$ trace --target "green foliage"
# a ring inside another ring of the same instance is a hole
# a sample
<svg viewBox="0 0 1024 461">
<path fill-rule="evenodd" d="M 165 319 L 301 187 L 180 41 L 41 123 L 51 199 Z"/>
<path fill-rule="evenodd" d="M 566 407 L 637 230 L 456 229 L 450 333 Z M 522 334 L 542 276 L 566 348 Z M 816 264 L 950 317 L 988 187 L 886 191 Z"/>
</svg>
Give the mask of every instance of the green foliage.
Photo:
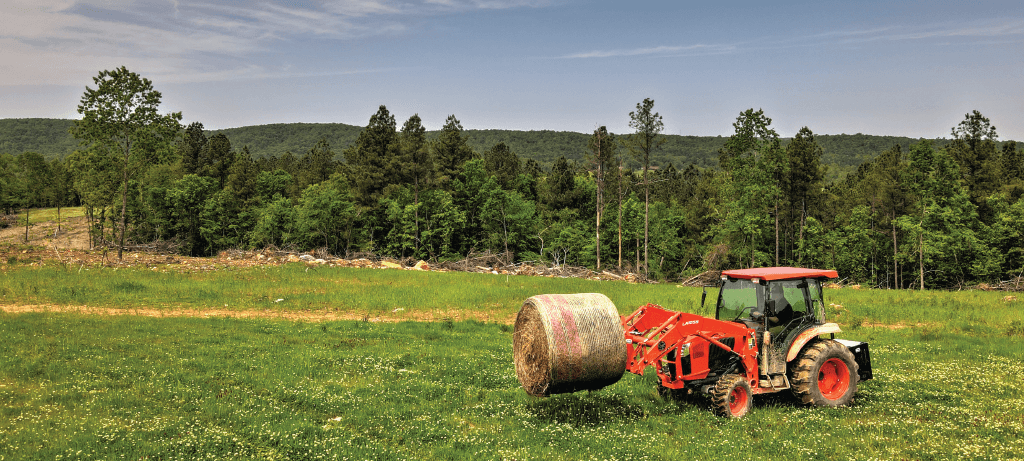
<svg viewBox="0 0 1024 461">
<path fill-rule="evenodd" d="M 290 199 L 275 195 L 276 198 L 257 210 L 258 218 L 253 229 L 249 234 L 249 241 L 252 246 L 259 248 L 270 246 L 280 247 L 291 242 L 295 219 L 295 212 Z"/>
<path fill-rule="evenodd" d="M 397 181 L 399 148 L 395 119 L 383 104 L 375 115 L 371 116 L 369 124 L 365 130 L 361 131 L 354 145 L 344 151 L 349 175 L 349 181 L 352 185 L 359 204 L 365 207 L 371 207 L 378 201 L 385 187 Z"/>
<path fill-rule="evenodd" d="M 306 248 L 322 247 L 338 255 L 343 247 L 342 237 L 346 235 L 354 214 L 354 206 L 349 187 L 343 175 L 335 174 L 330 180 L 308 186 L 303 192 L 295 212 L 295 225 L 296 243 Z"/>
<path fill-rule="evenodd" d="M 206 246 L 201 234 L 201 223 L 200 215 L 197 211 L 203 209 L 207 201 L 217 191 L 215 179 L 193 174 L 188 174 L 178 181 L 166 193 L 166 205 L 171 214 L 172 232 L 183 241 L 183 253 L 191 255 L 205 254 Z"/>
<path fill-rule="evenodd" d="M 516 179 L 521 171 L 520 159 L 505 143 L 499 142 L 490 149 L 484 152 L 483 157 L 485 168 L 490 175 L 494 177 L 498 184 L 505 189 L 511 189 Z"/>
<path fill-rule="evenodd" d="M 170 155 L 171 142 L 178 133 L 182 113 L 159 114 L 157 110 L 161 101 L 161 93 L 153 89 L 152 82 L 128 70 L 123 66 L 112 71 L 104 70 L 92 79 L 98 88 L 87 87 L 78 107 L 78 112 L 83 118 L 76 121 L 70 131 L 85 148 L 96 148 L 95 153 L 109 155 L 120 181 L 121 203 L 118 248 L 118 258 L 121 259 L 127 230 L 127 204 L 130 182 L 150 166 L 167 160 Z"/>
<path fill-rule="evenodd" d="M 246 246 L 245 236 L 253 227 L 253 212 L 245 208 L 243 202 L 229 189 L 221 189 L 213 194 L 203 203 L 199 218 L 200 225 L 199 230 L 200 237 L 206 244 L 202 254 L 214 254 L 223 249 L 237 248 Z"/>
<path fill-rule="evenodd" d="M 440 132 L 430 145 L 430 151 L 436 167 L 437 173 L 443 182 L 455 178 L 464 163 L 474 158 L 475 153 L 468 143 L 468 136 L 463 133 L 464 130 L 459 120 L 450 114 Z"/>
<path fill-rule="evenodd" d="M 526 247 L 534 226 L 535 204 L 531 201 L 526 200 L 520 193 L 499 188 L 492 188 L 489 193 L 481 211 L 481 218 L 483 230 L 487 238 L 485 242 L 491 248 L 503 248 L 505 252 L 518 252 Z"/>
<path fill-rule="evenodd" d="M 304 189 L 308 187 L 328 180 L 337 170 L 337 164 L 334 160 L 334 154 L 330 146 L 326 139 L 322 139 L 301 158 L 298 163 L 297 185 L 299 189 Z"/>
<path fill-rule="evenodd" d="M 199 122 L 193 122 L 186 127 L 184 134 L 176 146 L 176 155 L 180 160 L 183 171 L 187 174 L 195 174 L 199 172 L 201 154 L 209 139 L 205 134 L 203 124 Z"/>
<path fill-rule="evenodd" d="M 288 191 L 294 183 L 293 177 L 285 171 L 281 169 L 277 169 L 272 171 L 261 171 L 257 177 L 255 183 L 255 192 L 258 203 L 266 203 L 283 198 L 288 196 Z"/>
<path fill-rule="evenodd" d="M 783 198 L 783 185 L 788 172 L 789 163 L 776 132 L 770 127 L 771 119 L 765 116 L 761 110 L 748 109 L 740 114 L 734 124 L 735 134 L 729 138 L 720 154 L 720 162 L 729 176 L 725 217 L 721 224 L 721 237 L 729 246 L 745 267 L 757 267 L 763 265 L 778 265 L 778 241 L 780 204 Z M 762 251 L 772 229 L 775 229 L 774 259 Z"/>
<path fill-rule="evenodd" d="M 25 119 L 0 119 L 0 152 L 15 155 L 25 152 L 38 152 L 48 159 L 62 158 L 75 149 L 78 144 L 77 140 L 68 133 L 74 123 L 74 120 L 35 118 L 27 118 Z"/>
<path fill-rule="evenodd" d="M 405 123 L 399 136 L 400 154 L 400 159 L 402 167 L 402 176 L 412 183 L 414 190 L 414 194 L 431 183 L 435 175 L 435 169 L 433 159 L 430 152 L 430 146 L 426 137 L 426 131 L 418 114 L 414 114 Z"/>
<path fill-rule="evenodd" d="M 118 143 L 89 143 L 60 161 L 40 162 L 38 154 L 0 155 L 0 208 L 35 221 L 35 212 L 21 207 L 82 205 L 94 246 L 110 245 L 126 235 L 138 243 L 161 239 L 181 243 L 182 253 L 207 256 L 229 248 L 274 245 L 305 251 L 322 248 L 339 255 L 365 250 L 386 257 L 446 260 L 488 251 L 514 255 L 512 260 L 581 265 L 604 270 L 611 259 L 625 270 L 644 271 L 659 279 L 681 279 L 706 270 L 757 265 L 833 266 L 852 282 L 897 288 L 956 287 L 1020 276 L 1024 252 L 1017 243 L 1024 219 L 1018 205 L 1024 193 L 1016 142 L 999 143 L 990 121 L 975 111 L 953 129 L 954 140 L 922 144 L 906 138 L 816 134 L 804 126 L 791 141 L 780 138 L 762 111 L 741 112 L 729 139 L 664 136 L 662 123 L 648 98 L 630 115 L 634 134 L 618 137 L 601 127 L 591 134 L 465 130 L 453 115 L 439 132 L 426 132 L 418 115 L 410 116 L 398 132 L 394 116 L 382 105 L 364 130 L 354 127 L 349 138 L 339 141 L 332 125 L 281 125 L 240 129 L 237 133 L 257 134 L 261 128 L 279 138 L 293 135 L 306 141 L 268 156 L 263 150 L 269 139 L 235 138 L 232 130 L 209 132 L 198 122 L 157 137 L 149 136 L 178 122 L 172 113 L 133 146 L 126 164 Z M 98 83 L 120 77 L 144 93 L 153 89 L 146 80 L 122 69 L 102 73 Z"/>
</svg>

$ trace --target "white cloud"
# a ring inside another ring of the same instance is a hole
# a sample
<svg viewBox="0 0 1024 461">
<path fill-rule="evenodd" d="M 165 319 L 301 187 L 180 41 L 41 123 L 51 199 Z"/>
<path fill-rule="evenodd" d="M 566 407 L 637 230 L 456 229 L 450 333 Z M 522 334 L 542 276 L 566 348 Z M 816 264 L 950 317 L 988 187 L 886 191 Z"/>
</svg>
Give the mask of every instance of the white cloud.
<svg viewBox="0 0 1024 461">
<path fill-rule="evenodd" d="M 125 65 L 151 76 L 173 81 L 193 81 L 197 79 L 230 79 L 237 75 L 251 75 L 256 71 L 250 62 L 256 54 L 272 50 L 282 41 L 308 37 L 341 40 L 407 31 L 403 20 L 412 15 L 426 15 L 442 12 L 544 5 L 541 0 L 454 0 L 445 6 L 429 0 L 411 2 L 390 0 L 321 0 L 297 6 L 275 1 L 227 3 L 223 0 L 193 2 L 183 0 L 8 0 L 0 9 L 0 85 L 69 84 L 78 85 L 101 69 Z"/>
<path fill-rule="evenodd" d="M 566 59 L 605 58 L 614 57 L 649 56 L 672 56 L 695 55 L 720 54 L 730 52 L 736 49 L 734 45 L 714 45 L 696 44 L 698 45 L 680 46 L 661 46 L 645 48 L 624 49 L 612 50 L 597 50 L 566 55 L 559 57 Z"/>
<path fill-rule="evenodd" d="M 1024 36 L 1024 21 L 1016 19 L 1009 19 L 963 24 L 934 24 L 922 26 L 886 26 L 863 29 L 833 31 L 809 36 L 790 37 L 782 39 L 756 41 L 732 45 L 718 44 L 709 45 L 703 44 L 684 46 L 661 46 L 627 49 L 595 50 L 558 56 L 563 59 L 609 58 L 639 56 L 660 56 L 667 57 L 729 53 L 749 49 L 758 49 L 800 46 L 813 46 L 836 43 L 843 44 L 879 41 L 899 41 L 938 38 L 982 38 Z"/>
<path fill-rule="evenodd" d="M 893 25 L 859 30 L 842 30 L 813 36 L 817 38 L 836 38 L 845 43 L 852 43 L 874 41 L 891 41 L 918 40 L 934 38 L 985 38 L 1024 35 L 1024 20 L 1016 19 L 979 21 L 968 24 L 958 23 L 949 23 L 914 26 Z"/>
</svg>

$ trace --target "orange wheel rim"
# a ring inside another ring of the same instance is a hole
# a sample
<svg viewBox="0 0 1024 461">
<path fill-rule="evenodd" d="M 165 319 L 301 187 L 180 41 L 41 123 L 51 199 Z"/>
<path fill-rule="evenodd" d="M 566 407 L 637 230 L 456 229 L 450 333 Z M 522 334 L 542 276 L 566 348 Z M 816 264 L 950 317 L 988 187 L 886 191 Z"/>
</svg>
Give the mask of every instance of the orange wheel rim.
<svg viewBox="0 0 1024 461">
<path fill-rule="evenodd" d="M 729 411 L 735 416 L 742 414 L 742 413 L 748 404 L 749 395 L 744 387 L 740 386 L 736 386 L 731 390 L 729 397 Z"/>
<path fill-rule="evenodd" d="M 845 362 L 838 358 L 830 358 L 820 367 L 818 375 L 818 387 L 824 397 L 829 400 L 836 400 L 845 395 L 850 386 L 850 372 L 849 368 Z"/>
</svg>

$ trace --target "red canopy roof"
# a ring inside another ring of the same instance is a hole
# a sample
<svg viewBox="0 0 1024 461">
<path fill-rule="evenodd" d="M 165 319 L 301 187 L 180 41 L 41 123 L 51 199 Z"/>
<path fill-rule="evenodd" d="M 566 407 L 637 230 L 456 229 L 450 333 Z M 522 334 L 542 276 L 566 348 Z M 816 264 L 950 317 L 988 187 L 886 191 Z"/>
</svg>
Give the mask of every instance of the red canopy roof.
<svg viewBox="0 0 1024 461">
<path fill-rule="evenodd" d="M 786 267 L 771 267 L 769 268 L 758 268 L 722 271 L 722 274 L 733 278 L 747 279 L 758 278 L 765 280 L 779 280 L 809 278 L 838 278 L 838 273 L 834 270 L 828 270 Z"/>
</svg>

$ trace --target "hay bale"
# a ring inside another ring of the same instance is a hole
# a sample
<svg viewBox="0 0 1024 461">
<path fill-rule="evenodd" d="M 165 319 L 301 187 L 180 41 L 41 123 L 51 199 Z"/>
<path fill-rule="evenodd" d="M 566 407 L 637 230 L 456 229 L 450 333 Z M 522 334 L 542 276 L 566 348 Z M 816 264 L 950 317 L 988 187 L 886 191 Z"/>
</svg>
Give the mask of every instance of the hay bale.
<svg viewBox="0 0 1024 461">
<path fill-rule="evenodd" d="M 617 382 L 624 373 L 627 362 L 627 350 L 620 318 L 612 302 L 602 294 L 541 295 L 532 297 L 525 301 L 517 316 L 514 328 L 513 349 L 517 377 L 528 394 L 538 396 L 599 389 Z"/>
</svg>

